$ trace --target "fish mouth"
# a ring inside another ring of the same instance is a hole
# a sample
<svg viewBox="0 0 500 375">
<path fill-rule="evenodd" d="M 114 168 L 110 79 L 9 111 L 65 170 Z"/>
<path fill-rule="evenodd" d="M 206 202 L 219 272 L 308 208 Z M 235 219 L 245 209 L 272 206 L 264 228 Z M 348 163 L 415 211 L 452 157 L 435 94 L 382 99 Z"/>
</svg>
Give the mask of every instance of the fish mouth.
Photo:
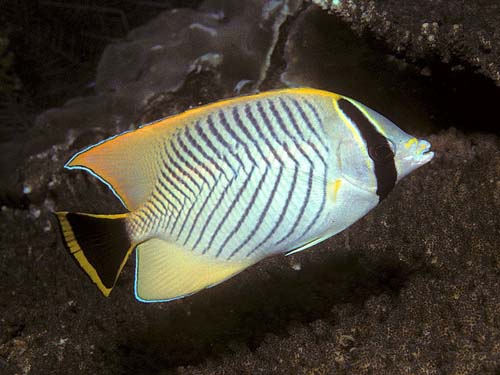
<svg viewBox="0 0 500 375">
<path fill-rule="evenodd" d="M 433 151 L 431 151 L 431 145 L 428 141 L 422 140 L 418 141 L 417 154 L 415 158 L 418 163 L 420 164 L 424 164 L 428 162 L 433 159 L 434 155 L 435 155 Z"/>
</svg>

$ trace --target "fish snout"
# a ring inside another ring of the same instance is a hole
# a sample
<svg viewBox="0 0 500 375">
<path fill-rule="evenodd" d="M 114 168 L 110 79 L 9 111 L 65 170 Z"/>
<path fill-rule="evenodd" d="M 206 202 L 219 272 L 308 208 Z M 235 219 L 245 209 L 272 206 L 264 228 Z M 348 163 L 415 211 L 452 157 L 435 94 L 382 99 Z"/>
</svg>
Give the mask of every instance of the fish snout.
<svg viewBox="0 0 500 375">
<path fill-rule="evenodd" d="M 434 153 L 431 149 L 431 145 L 428 141 L 424 140 L 419 140 L 416 144 L 416 149 L 414 153 L 414 158 L 415 162 L 421 165 L 428 163 L 434 157 Z"/>
</svg>

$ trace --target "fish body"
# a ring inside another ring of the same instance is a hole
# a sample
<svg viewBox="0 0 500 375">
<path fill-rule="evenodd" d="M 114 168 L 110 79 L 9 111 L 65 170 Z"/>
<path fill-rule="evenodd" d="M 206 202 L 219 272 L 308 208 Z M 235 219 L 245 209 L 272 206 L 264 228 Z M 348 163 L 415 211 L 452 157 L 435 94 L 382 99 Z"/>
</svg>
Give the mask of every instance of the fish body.
<svg viewBox="0 0 500 375">
<path fill-rule="evenodd" d="M 130 253 L 136 248 L 135 295 L 142 302 L 166 301 L 186 296 L 223 281 L 268 256 L 301 251 L 345 229 L 377 205 L 401 178 L 433 158 L 429 143 L 406 134 L 389 120 L 353 99 L 321 90 L 300 88 L 273 91 L 231 99 L 190 110 L 109 139 L 79 152 L 67 163 L 66 168 L 87 170 L 107 184 L 130 212 L 122 215 L 94 215 L 57 212 L 66 245 L 82 267 L 105 295 L 109 294 Z"/>
</svg>

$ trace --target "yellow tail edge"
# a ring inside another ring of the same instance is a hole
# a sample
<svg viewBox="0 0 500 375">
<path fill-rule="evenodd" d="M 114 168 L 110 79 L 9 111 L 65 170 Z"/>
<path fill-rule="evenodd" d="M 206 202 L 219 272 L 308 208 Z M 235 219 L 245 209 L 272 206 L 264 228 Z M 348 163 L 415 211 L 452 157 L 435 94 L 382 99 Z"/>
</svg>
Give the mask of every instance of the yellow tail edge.
<svg viewBox="0 0 500 375">
<path fill-rule="evenodd" d="M 77 263 L 105 296 L 109 296 L 130 254 L 135 246 L 130 240 L 127 230 L 126 223 L 127 214 L 105 215 L 99 215 L 83 213 L 61 212 L 55 212 L 66 247 Z"/>
</svg>

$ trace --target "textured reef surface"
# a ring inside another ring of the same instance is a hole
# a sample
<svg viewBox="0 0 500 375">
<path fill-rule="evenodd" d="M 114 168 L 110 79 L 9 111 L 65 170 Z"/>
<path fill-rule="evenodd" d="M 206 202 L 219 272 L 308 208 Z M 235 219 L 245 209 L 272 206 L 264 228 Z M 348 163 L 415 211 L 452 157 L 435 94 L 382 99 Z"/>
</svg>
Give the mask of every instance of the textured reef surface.
<svg viewBox="0 0 500 375">
<path fill-rule="evenodd" d="M 352 26 L 355 30 L 362 31 L 368 30 L 383 40 L 397 53 L 402 53 L 409 60 L 420 60 L 423 64 L 431 57 L 437 58 L 443 62 L 451 65 L 452 69 L 459 70 L 464 69 L 463 63 L 469 64 L 500 86 L 500 35 L 497 30 L 500 22 L 500 3 L 494 0 L 469 1 L 453 0 L 442 1 L 424 0 L 413 0 L 402 2 L 397 0 L 379 1 L 351 0 L 338 2 L 325 0 L 313 0 L 313 2 L 338 15 Z M 431 68 L 424 66 L 424 74 L 432 74 Z"/>
<path fill-rule="evenodd" d="M 42 113 L 25 137 L 7 143 L 10 162 L 2 160 L 0 192 L 0 374 L 235 374 L 276 373 L 332 374 L 499 374 L 500 368 L 500 142 L 497 124 L 492 123 L 500 96 L 498 80 L 489 65 L 500 66 L 495 45 L 500 18 L 493 2 L 469 2 L 451 10 L 451 3 L 423 1 L 369 1 L 318 2 L 333 14 L 315 5 L 293 1 L 244 1 L 245 16 L 230 1 L 207 1 L 197 8 L 165 12 L 106 49 L 98 66 L 94 92 Z M 124 210 L 108 189 L 86 173 L 64 171 L 63 165 L 74 152 L 114 134 L 196 105 L 231 95 L 286 86 L 307 85 L 347 94 L 385 114 L 404 129 L 430 140 L 436 155 L 435 160 L 404 179 L 380 206 L 346 231 L 305 252 L 293 256 L 268 259 L 227 282 L 186 299 L 164 304 L 143 304 L 136 301 L 133 292 L 134 262 L 130 260 L 110 298 L 104 298 L 64 251 L 51 211 L 57 209 L 100 213 Z M 436 38 L 421 38 L 423 25 Z"/>
</svg>

